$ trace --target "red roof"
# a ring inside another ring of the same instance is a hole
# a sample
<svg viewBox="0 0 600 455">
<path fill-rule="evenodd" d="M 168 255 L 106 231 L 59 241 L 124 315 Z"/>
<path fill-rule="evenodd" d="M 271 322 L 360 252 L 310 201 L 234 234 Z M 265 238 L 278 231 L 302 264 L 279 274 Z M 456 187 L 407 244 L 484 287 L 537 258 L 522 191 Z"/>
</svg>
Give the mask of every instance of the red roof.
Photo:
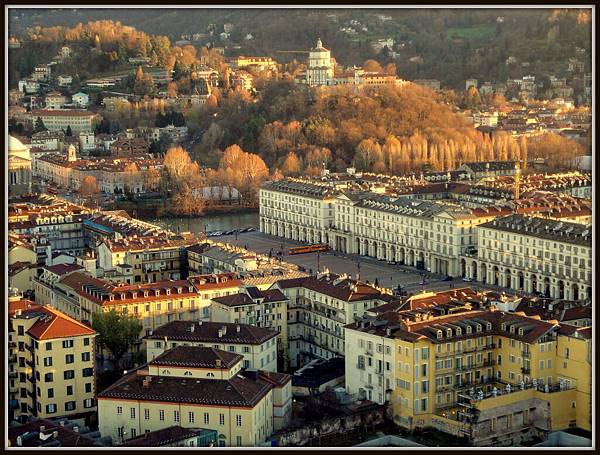
<svg viewBox="0 0 600 455">
<path fill-rule="evenodd" d="M 39 312 L 51 317 L 44 319 L 40 317 L 28 331 L 30 335 L 38 340 L 44 340 L 89 335 L 95 335 L 96 333 L 93 329 L 59 311 L 47 306 L 43 306 L 34 311 Z"/>
</svg>

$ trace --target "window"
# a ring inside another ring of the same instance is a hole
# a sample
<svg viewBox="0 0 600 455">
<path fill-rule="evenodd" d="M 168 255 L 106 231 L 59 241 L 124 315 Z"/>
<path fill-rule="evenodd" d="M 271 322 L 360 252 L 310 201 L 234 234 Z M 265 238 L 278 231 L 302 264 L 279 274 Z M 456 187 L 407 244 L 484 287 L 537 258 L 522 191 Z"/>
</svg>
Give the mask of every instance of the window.
<svg viewBox="0 0 600 455">
<path fill-rule="evenodd" d="M 63 340 L 62 345 L 63 348 L 72 348 L 73 346 L 73 340 Z"/>
<path fill-rule="evenodd" d="M 51 351 L 52 349 L 52 342 L 47 342 L 46 341 L 45 346 L 46 351 Z"/>
<path fill-rule="evenodd" d="M 236 425 L 237 427 L 241 427 L 242 425 L 242 416 L 240 415 L 236 415 Z"/>
<path fill-rule="evenodd" d="M 66 388 L 66 395 L 68 396 L 73 395 L 73 387 L 72 385 L 68 385 Z"/>
<path fill-rule="evenodd" d="M 160 409 L 162 410 L 159 410 L 159 419 L 160 421 L 164 421 L 165 419 L 165 414 L 164 410 Z"/>
<path fill-rule="evenodd" d="M 89 346 L 90 344 L 90 339 L 88 338 L 84 338 L 83 341 L 84 346 Z"/>
<path fill-rule="evenodd" d="M 74 370 L 67 370 L 65 371 L 64 372 L 64 379 L 66 380 L 73 379 L 75 376 Z"/>
<path fill-rule="evenodd" d="M 83 352 L 82 355 L 82 361 L 87 362 L 85 361 L 90 361 L 91 356 L 90 352 Z"/>
<path fill-rule="evenodd" d="M 46 373 L 44 376 L 44 381 L 47 382 L 53 382 L 53 373 Z"/>
<path fill-rule="evenodd" d="M 204 415 L 204 424 L 209 424 L 209 413 L 205 412 Z"/>
<path fill-rule="evenodd" d="M 249 353 L 250 351 L 250 347 L 248 346 L 244 346 L 243 348 L 243 352 L 245 353 Z"/>
<path fill-rule="evenodd" d="M 174 410 L 174 422 L 180 422 L 180 414 L 178 410 Z"/>
<path fill-rule="evenodd" d="M 123 411 L 123 408 L 121 406 L 117 406 L 117 415 L 122 415 Z"/>
<path fill-rule="evenodd" d="M 84 377 L 88 377 L 93 376 L 93 368 L 84 368 L 82 371 L 83 378 Z"/>
<path fill-rule="evenodd" d="M 52 357 L 45 357 L 44 360 L 44 366 L 47 367 L 53 366 L 52 365 Z"/>
<path fill-rule="evenodd" d="M 195 412 L 191 411 L 189 412 L 188 413 L 188 422 L 190 423 L 194 423 L 194 413 Z"/>
<path fill-rule="evenodd" d="M 225 423 L 225 415 L 223 414 L 219 414 L 219 423 L 220 425 L 224 425 Z"/>
<path fill-rule="evenodd" d="M 150 420 L 150 410 L 148 409 L 144 409 L 144 420 Z"/>
<path fill-rule="evenodd" d="M 47 405 L 46 406 L 46 413 L 49 414 L 56 413 L 57 409 L 56 404 L 49 404 Z"/>
<path fill-rule="evenodd" d="M 87 393 L 91 393 L 92 391 L 92 383 L 86 383 L 85 386 L 85 392 Z"/>
<path fill-rule="evenodd" d="M 54 396 L 54 390 L 53 388 L 49 388 L 47 389 L 48 397 L 49 398 L 53 398 Z"/>
<path fill-rule="evenodd" d="M 235 347 L 234 345 L 230 345 L 228 348 L 229 352 L 235 352 Z"/>
<path fill-rule="evenodd" d="M 92 398 L 88 398 L 83 401 L 84 408 L 89 408 L 94 406 L 94 399 Z"/>
<path fill-rule="evenodd" d="M 67 354 L 65 357 L 65 362 L 66 364 L 70 364 L 74 362 L 74 355 L 72 354 Z"/>
<path fill-rule="evenodd" d="M 248 360 L 244 360 L 243 363 L 243 367 L 247 369 L 248 368 L 250 368 L 250 362 Z"/>
<path fill-rule="evenodd" d="M 131 428 L 131 436 L 133 439 L 136 435 L 136 430 L 135 428 Z"/>
<path fill-rule="evenodd" d="M 130 417 L 131 419 L 135 419 L 136 415 L 136 409 L 134 408 L 130 408 Z"/>
<path fill-rule="evenodd" d="M 71 411 L 75 410 L 76 406 L 76 402 L 74 401 L 70 401 L 65 403 L 65 411 Z"/>
<path fill-rule="evenodd" d="M 236 436 L 236 444 L 237 446 L 241 446 L 242 444 L 242 437 L 240 436 Z"/>
</svg>

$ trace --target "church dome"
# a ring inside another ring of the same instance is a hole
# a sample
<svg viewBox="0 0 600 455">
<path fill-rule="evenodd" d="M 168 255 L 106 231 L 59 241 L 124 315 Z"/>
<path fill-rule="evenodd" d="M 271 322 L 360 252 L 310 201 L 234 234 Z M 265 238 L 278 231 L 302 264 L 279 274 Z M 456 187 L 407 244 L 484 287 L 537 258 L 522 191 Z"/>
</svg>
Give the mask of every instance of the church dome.
<svg viewBox="0 0 600 455">
<path fill-rule="evenodd" d="M 30 159 L 30 152 L 28 147 L 24 145 L 21 141 L 14 137 L 9 135 L 8 140 L 8 156 L 17 156 L 26 159 Z"/>
</svg>

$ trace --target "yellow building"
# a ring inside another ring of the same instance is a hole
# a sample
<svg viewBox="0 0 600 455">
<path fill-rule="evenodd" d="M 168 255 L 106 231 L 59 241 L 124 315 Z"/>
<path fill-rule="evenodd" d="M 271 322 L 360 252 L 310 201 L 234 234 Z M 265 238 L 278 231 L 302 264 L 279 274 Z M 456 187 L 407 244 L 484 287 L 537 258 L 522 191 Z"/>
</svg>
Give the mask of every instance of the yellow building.
<svg viewBox="0 0 600 455">
<path fill-rule="evenodd" d="M 255 446 L 263 442 L 288 419 L 291 411 L 291 377 L 284 374 L 254 370 L 242 370 L 242 355 L 210 348 L 178 346 L 158 356 L 144 367 L 130 373 L 98 395 L 99 419 L 99 428 L 103 436 L 110 436 L 117 444 L 128 438 L 176 425 L 186 428 L 203 428 L 218 431 L 219 446 Z M 276 421 L 275 407 L 286 410 Z"/>
<path fill-rule="evenodd" d="M 277 340 L 278 332 L 260 327 L 252 326 L 247 324 L 199 321 L 173 321 L 157 328 L 149 335 L 145 337 L 147 361 L 151 361 L 167 350 L 181 345 L 186 346 L 209 347 L 229 352 L 241 354 L 243 358 L 242 364 L 243 368 L 260 369 L 264 371 L 277 371 Z"/>
<path fill-rule="evenodd" d="M 287 367 L 285 360 L 288 356 L 288 313 L 287 309 L 288 299 L 279 289 L 260 290 L 256 287 L 244 285 L 240 293 L 214 298 L 211 303 L 211 321 L 238 324 L 248 324 L 271 329 L 278 333 L 279 357 L 283 368 Z M 266 356 L 265 365 L 260 365 L 261 369 L 273 369 L 270 371 L 277 371 L 277 354 L 275 351 L 272 356 Z"/>
<path fill-rule="evenodd" d="M 118 265 L 126 264 L 131 266 L 134 283 L 145 283 L 172 279 L 177 280 L 182 278 L 182 272 L 186 267 L 186 247 L 197 243 L 197 238 L 170 238 L 166 236 L 149 236 L 116 239 L 106 239 L 97 247 L 99 267 L 106 271 L 114 270 Z"/>
<path fill-rule="evenodd" d="M 9 351 L 8 355 L 9 397 L 13 415 L 35 416 L 41 419 L 60 416 L 79 417 L 88 417 L 96 411 L 95 392 L 95 342 L 96 332 L 87 326 L 50 307 L 42 306 L 30 301 L 14 297 L 9 299 Z"/>
<path fill-rule="evenodd" d="M 238 292 L 241 281 L 226 274 L 190 277 L 186 280 L 172 280 L 141 284 L 127 285 L 123 283 L 114 283 L 93 277 L 86 273 L 75 271 L 63 277 L 55 283 L 51 283 L 50 275 L 44 273 L 35 283 L 43 292 L 51 295 L 50 302 L 62 311 L 78 320 L 91 323 L 95 313 L 109 311 L 113 309 L 118 313 L 125 313 L 137 317 L 143 326 L 138 345 L 142 343 L 142 337 L 150 334 L 152 330 L 172 321 L 210 319 L 210 303 L 213 298 L 233 294 Z"/>
<path fill-rule="evenodd" d="M 486 310 L 475 310 L 475 303 L 433 304 L 415 309 L 391 311 L 365 317 L 346 327 L 346 368 L 347 386 L 353 382 L 347 378 L 364 377 L 365 365 L 382 365 L 379 375 L 395 380 L 394 386 L 380 389 L 374 379 L 370 388 L 388 393 L 396 424 L 411 430 L 431 426 L 448 433 L 467 438 L 474 446 L 515 445 L 534 436 L 545 436 L 548 432 L 576 426 L 591 432 L 591 328 L 583 328 L 514 313 L 498 311 L 493 307 Z M 366 394 L 370 383 L 355 383 L 348 392 Z"/>
</svg>

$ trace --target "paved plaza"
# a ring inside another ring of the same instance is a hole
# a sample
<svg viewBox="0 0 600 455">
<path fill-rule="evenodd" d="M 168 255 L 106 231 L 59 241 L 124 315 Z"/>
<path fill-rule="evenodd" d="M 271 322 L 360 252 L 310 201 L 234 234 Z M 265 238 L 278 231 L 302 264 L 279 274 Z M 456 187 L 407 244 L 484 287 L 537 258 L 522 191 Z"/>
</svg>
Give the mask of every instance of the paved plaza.
<svg viewBox="0 0 600 455">
<path fill-rule="evenodd" d="M 249 232 L 236 235 L 213 237 L 212 240 L 228 243 L 247 248 L 258 253 L 276 255 L 283 249 L 283 260 L 301 266 L 308 272 L 315 272 L 318 266 L 322 272 L 326 267 L 332 273 L 341 274 L 345 273 L 355 279 L 360 269 L 360 279 L 372 283 L 377 279 L 380 286 L 391 288 L 396 288 L 399 284 L 409 293 L 417 293 L 423 290 L 430 291 L 441 291 L 454 288 L 469 287 L 476 289 L 491 289 L 514 294 L 514 292 L 505 288 L 474 282 L 465 282 L 460 278 L 449 281 L 444 281 L 445 276 L 433 274 L 411 267 L 394 264 L 362 256 L 345 254 L 333 251 L 292 255 L 287 254 L 290 247 L 303 245 L 303 243 L 273 236 L 258 232 Z M 421 283 L 425 274 L 425 284 Z"/>
</svg>

